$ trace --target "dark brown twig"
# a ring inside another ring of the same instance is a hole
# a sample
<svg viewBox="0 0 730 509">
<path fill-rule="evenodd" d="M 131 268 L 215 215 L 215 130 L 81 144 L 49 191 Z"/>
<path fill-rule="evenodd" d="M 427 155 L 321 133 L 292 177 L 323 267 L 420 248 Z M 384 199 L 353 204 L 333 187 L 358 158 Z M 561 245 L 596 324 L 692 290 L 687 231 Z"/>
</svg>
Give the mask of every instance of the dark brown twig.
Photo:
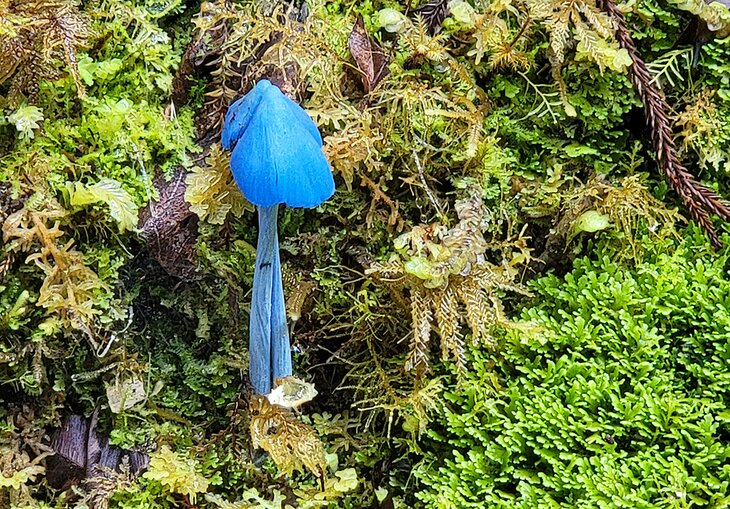
<svg viewBox="0 0 730 509">
<path fill-rule="evenodd" d="M 616 22 L 616 38 L 620 46 L 627 50 L 632 61 L 632 65 L 629 69 L 629 75 L 634 88 L 641 99 L 658 162 L 669 184 L 678 194 L 692 217 L 701 227 L 711 240 L 714 247 L 719 248 L 721 244 L 709 215 L 714 213 L 726 221 L 730 221 L 730 205 L 712 190 L 697 181 L 694 177 L 683 165 L 679 159 L 672 135 L 672 125 L 667 116 L 668 106 L 660 89 L 652 80 L 652 76 L 638 52 L 622 15 L 613 0 L 603 0 L 604 9 Z"/>
<path fill-rule="evenodd" d="M 524 34 L 531 23 L 533 19 L 528 15 L 523 22 L 521 27 L 517 34 L 513 38 L 509 44 L 509 48 L 513 48 L 515 45 Z"/>
</svg>

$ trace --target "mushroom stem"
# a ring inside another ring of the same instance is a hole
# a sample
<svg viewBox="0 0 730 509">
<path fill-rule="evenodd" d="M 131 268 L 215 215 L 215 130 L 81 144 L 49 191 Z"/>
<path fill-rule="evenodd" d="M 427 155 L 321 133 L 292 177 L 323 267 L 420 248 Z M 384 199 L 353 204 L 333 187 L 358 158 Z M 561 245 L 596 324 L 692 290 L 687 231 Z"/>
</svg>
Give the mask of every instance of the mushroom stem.
<svg viewBox="0 0 730 509">
<path fill-rule="evenodd" d="M 273 268 L 271 330 L 272 357 L 271 359 L 272 365 L 271 381 L 284 377 L 291 376 L 293 372 L 291 351 L 283 287 L 281 266 L 278 242 L 278 237 L 275 232 L 276 242 Z M 274 212 L 274 228 L 276 231 L 276 212 Z"/>
<path fill-rule="evenodd" d="M 257 394 L 268 394 L 272 388 L 272 383 L 275 378 L 292 375 L 291 353 L 288 334 L 278 244 L 277 221 L 278 205 L 267 207 L 258 207 L 259 219 L 259 236 L 257 248 L 250 321 L 249 374 L 254 390 Z"/>
</svg>

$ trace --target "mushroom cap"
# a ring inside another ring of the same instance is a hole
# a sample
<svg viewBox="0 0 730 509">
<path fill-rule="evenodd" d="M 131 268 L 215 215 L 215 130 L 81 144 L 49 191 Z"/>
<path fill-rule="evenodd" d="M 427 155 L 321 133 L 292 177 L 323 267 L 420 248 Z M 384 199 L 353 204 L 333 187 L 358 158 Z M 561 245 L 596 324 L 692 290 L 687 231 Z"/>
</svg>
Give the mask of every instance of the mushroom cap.
<svg viewBox="0 0 730 509">
<path fill-rule="evenodd" d="M 267 80 L 261 80 L 248 94 L 231 105 L 226 115 L 221 141 L 225 149 L 233 148 L 230 165 L 235 180 L 245 197 L 254 205 L 264 207 L 282 204 L 293 207 L 316 207 L 334 194 L 334 182 L 330 167 L 322 150 L 322 138 L 315 124 L 300 106 L 286 96 Z"/>
</svg>

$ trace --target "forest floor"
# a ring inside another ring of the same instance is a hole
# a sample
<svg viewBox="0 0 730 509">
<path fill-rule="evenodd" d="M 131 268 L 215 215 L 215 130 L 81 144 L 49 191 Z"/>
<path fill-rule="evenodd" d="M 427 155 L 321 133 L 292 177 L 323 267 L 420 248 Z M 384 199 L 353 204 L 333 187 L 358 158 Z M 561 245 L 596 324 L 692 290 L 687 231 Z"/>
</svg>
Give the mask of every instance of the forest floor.
<svg viewBox="0 0 730 509">
<path fill-rule="evenodd" d="M 0 0 L 0 508 L 496 508 L 716 508 L 730 507 L 730 229 L 730 40 L 730 6 L 723 0 L 435 0 L 419 5 L 393 0 L 318 0 L 292 4 L 270 0 Z M 296 380 L 286 381 L 284 398 L 254 396 L 248 377 L 248 340 L 258 216 L 236 186 L 220 136 L 226 110 L 264 78 L 301 105 L 317 126 L 337 185 L 333 197 L 314 209 L 281 208 L 278 219 L 281 261 Z"/>
</svg>

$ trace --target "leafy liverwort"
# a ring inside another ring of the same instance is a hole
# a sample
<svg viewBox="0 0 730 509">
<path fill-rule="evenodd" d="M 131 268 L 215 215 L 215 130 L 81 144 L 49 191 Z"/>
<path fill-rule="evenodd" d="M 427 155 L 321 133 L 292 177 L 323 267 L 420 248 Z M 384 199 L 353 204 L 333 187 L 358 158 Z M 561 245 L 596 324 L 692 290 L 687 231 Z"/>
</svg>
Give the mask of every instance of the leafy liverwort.
<svg viewBox="0 0 730 509">
<path fill-rule="evenodd" d="M 294 207 L 316 207 L 334 194 L 334 182 L 330 168 L 322 150 L 322 138 L 315 124 L 300 106 L 286 96 L 267 80 L 261 80 L 248 94 L 231 105 L 227 112 L 222 133 L 223 148 L 233 149 L 230 165 L 235 181 L 245 197 L 258 208 L 259 230 L 250 319 L 249 375 L 256 394 L 269 394 L 274 379 L 292 375 L 292 365 L 281 274 L 277 228 L 277 215 L 279 203 Z"/>
</svg>

